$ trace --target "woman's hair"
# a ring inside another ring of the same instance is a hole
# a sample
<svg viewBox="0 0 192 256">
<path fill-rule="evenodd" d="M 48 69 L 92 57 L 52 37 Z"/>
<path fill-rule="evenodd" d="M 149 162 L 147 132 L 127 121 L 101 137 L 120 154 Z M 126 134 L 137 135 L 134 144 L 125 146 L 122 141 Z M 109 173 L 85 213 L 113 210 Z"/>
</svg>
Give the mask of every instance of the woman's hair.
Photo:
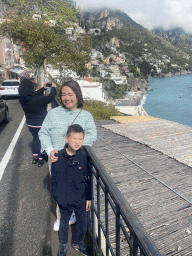
<svg viewBox="0 0 192 256">
<path fill-rule="evenodd" d="M 27 78 L 24 78 L 21 82 L 19 88 L 19 95 L 22 96 L 26 96 L 33 95 L 35 94 L 34 83 Z"/>
<path fill-rule="evenodd" d="M 76 81 L 72 80 L 68 81 L 67 81 L 61 86 L 59 94 L 60 99 L 63 106 L 65 105 L 63 104 L 61 99 L 62 93 L 62 88 L 65 86 L 67 86 L 71 88 L 74 92 L 77 98 L 78 104 L 77 108 L 82 108 L 84 103 L 82 93 L 80 86 Z"/>
</svg>

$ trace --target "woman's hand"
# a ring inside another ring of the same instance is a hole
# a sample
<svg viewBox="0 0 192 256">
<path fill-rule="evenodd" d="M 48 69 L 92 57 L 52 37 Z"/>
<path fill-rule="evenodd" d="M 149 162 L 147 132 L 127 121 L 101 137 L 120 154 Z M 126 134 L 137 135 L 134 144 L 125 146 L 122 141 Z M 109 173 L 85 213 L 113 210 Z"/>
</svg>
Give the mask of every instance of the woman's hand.
<svg viewBox="0 0 192 256">
<path fill-rule="evenodd" d="M 88 212 L 91 208 L 91 200 L 86 200 L 86 212 Z"/>
<path fill-rule="evenodd" d="M 47 87 L 47 83 L 49 82 L 44 82 L 44 87 L 43 85 L 44 89 L 48 90 L 46 89 L 51 88 L 49 87 Z M 52 86 L 51 87 L 56 87 L 56 84 L 52 82 Z"/>
<path fill-rule="evenodd" d="M 58 151 L 54 149 L 51 151 L 50 158 L 52 162 L 57 162 L 58 160 L 58 156 L 56 156 L 54 155 L 58 153 Z"/>
</svg>

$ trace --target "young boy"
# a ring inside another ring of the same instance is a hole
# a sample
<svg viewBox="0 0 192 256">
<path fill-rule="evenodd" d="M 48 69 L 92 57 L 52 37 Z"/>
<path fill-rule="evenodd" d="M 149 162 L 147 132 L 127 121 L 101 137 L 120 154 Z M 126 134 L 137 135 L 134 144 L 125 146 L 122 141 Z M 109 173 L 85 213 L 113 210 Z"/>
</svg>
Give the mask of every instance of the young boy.
<svg viewBox="0 0 192 256">
<path fill-rule="evenodd" d="M 51 174 L 52 181 L 51 184 L 51 194 L 58 204 L 60 208 L 61 216 L 59 233 L 60 241 L 59 251 L 57 256 L 66 256 L 68 247 L 68 240 L 69 220 L 72 212 L 74 209 L 77 221 L 76 230 L 72 243 L 72 248 L 80 251 L 84 255 L 89 255 L 91 252 L 90 248 L 82 242 L 86 232 L 87 228 L 87 213 L 91 207 L 91 171 L 88 165 L 88 156 L 84 148 L 82 147 L 84 138 L 84 131 L 82 127 L 78 124 L 74 124 L 68 127 L 67 134 L 65 138 L 66 144 L 64 148 L 58 152 L 58 162 L 52 163 Z"/>
</svg>

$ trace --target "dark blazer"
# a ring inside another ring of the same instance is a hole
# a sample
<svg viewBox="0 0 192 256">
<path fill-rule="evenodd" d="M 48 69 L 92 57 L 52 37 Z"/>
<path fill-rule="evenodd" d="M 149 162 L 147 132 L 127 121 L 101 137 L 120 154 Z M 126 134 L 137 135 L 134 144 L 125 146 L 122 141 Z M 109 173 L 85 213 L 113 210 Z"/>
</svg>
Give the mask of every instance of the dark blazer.
<svg viewBox="0 0 192 256">
<path fill-rule="evenodd" d="M 86 204 L 86 200 L 92 200 L 91 181 L 91 170 L 88 164 L 88 157 L 87 153 L 83 147 L 78 150 L 74 158 L 70 156 L 66 153 L 66 148 L 68 145 L 67 143 L 64 148 L 57 153 L 59 158 L 57 162 L 52 163 L 51 172 L 51 193 L 53 197 L 57 202 L 61 209 L 67 209 L 71 211 L 75 209 L 85 208 Z"/>
</svg>

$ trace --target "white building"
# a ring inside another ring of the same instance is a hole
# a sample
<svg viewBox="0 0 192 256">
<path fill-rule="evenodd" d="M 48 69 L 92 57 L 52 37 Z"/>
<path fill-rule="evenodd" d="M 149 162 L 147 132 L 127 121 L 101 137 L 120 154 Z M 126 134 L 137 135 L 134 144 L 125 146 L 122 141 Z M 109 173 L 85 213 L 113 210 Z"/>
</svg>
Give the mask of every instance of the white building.
<svg viewBox="0 0 192 256">
<path fill-rule="evenodd" d="M 85 79 L 77 80 L 81 88 L 84 100 L 85 99 L 92 100 L 105 101 L 103 89 L 102 91 L 102 83 L 98 82 L 94 82 L 93 80 L 88 77 L 83 78 Z"/>
<path fill-rule="evenodd" d="M 103 78 L 109 74 L 106 70 L 100 70 L 99 72 L 101 76 L 102 78 L 103 76 Z"/>
<path fill-rule="evenodd" d="M 74 28 L 71 26 L 65 29 L 66 34 L 72 35 Z"/>
<path fill-rule="evenodd" d="M 86 33 L 84 29 L 78 26 L 78 27 L 75 28 L 75 32 L 81 34 L 85 34 Z"/>
</svg>

